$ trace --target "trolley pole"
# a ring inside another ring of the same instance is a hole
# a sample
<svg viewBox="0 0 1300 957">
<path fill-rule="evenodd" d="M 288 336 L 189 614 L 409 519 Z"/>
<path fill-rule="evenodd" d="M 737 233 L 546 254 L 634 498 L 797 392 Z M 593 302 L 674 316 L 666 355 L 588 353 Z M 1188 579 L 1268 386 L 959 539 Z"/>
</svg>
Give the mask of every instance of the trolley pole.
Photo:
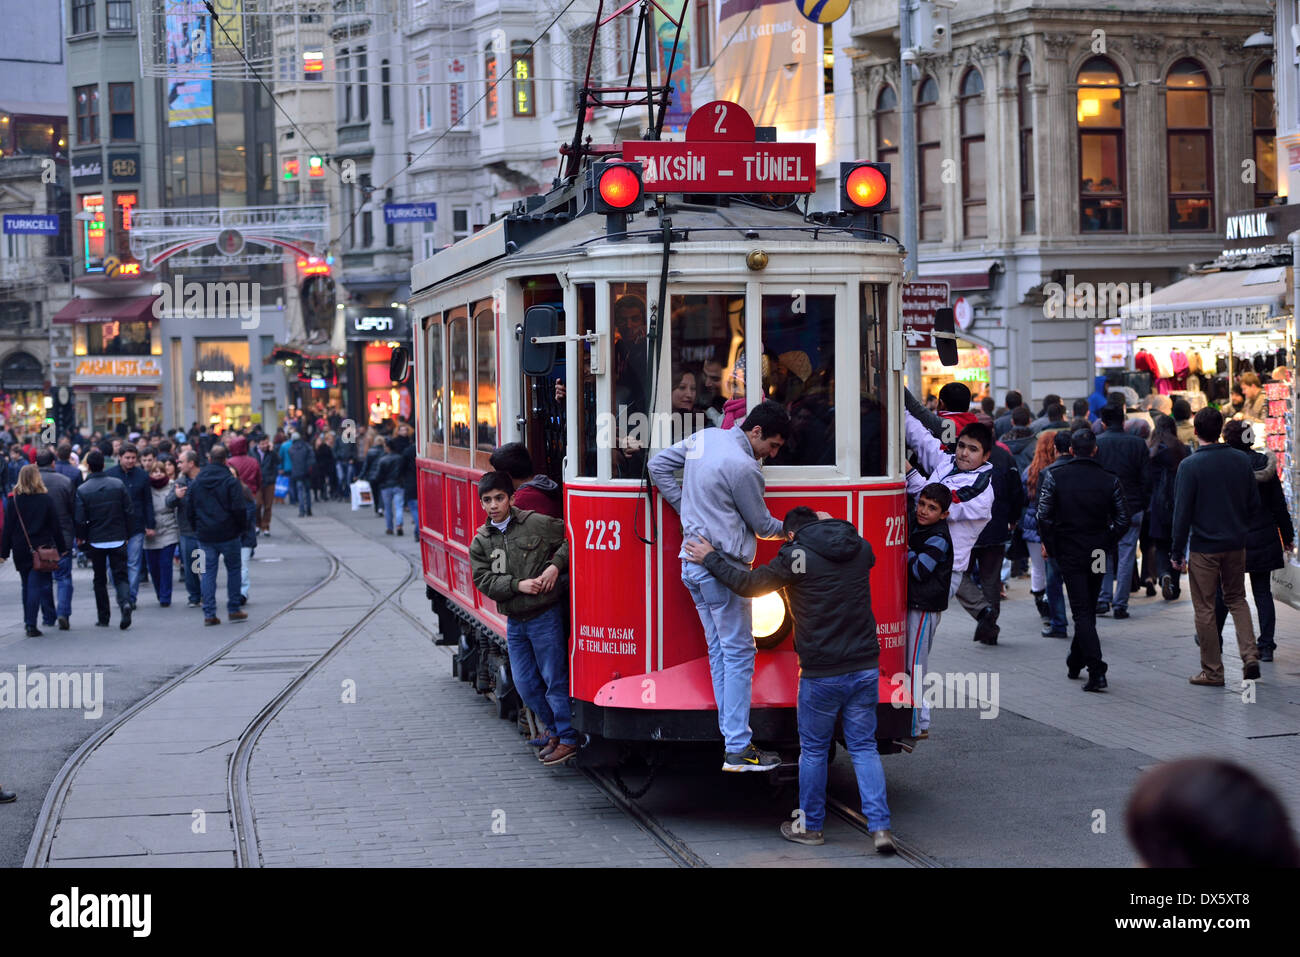
<svg viewBox="0 0 1300 957">
<path fill-rule="evenodd" d="M 902 167 L 902 200 L 900 210 L 903 243 L 905 250 L 904 281 L 915 281 L 918 270 L 919 208 L 914 93 L 911 69 L 914 60 L 912 26 L 913 0 L 899 0 L 900 30 L 900 72 L 899 91 L 901 122 L 900 156 Z M 918 394 L 921 390 L 919 352 L 909 350 L 905 356 L 904 371 L 907 382 Z"/>
</svg>

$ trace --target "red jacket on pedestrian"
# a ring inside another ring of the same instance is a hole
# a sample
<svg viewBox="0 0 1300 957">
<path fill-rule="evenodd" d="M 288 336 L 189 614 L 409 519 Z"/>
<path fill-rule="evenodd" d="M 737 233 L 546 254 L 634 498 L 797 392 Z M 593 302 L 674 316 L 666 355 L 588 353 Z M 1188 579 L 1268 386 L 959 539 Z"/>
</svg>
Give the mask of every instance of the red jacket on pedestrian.
<svg viewBox="0 0 1300 957">
<path fill-rule="evenodd" d="M 247 454 L 248 448 L 247 438 L 236 435 L 230 437 L 227 443 L 228 449 L 231 454 L 227 464 L 235 469 L 240 480 L 255 497 L 260 490 L 262 482 L 261 464 L 254 458 Z"/>
</svg>

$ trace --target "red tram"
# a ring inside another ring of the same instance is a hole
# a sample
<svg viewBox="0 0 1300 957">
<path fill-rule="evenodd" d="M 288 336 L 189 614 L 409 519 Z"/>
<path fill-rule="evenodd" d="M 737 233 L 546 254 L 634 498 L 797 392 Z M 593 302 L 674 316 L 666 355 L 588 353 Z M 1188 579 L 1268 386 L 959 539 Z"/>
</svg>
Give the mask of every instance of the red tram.
<svg viewBox="0 0 1300 957">
<path fill-rule="evenodd" d="M 445 642 L 455 644 L 454 673 L 494 700 L 501 717 L 513 717 L 520 703 L 511 682 L 503 616 L 472 584 L 467 546 L 485 518 L 475 490 L 494 446 L 524 441 L 538 471 L 561 483 L 570 550 L 570 669 L 574 727 L 587 738 L 579 762 L 604 763 L 654 743 L 720 741 L 703 629 L 680 574 L 681 523 L 644 476 L 644 458 L 697 428 L 717 424 L 719 404 L 749 408 L 766 398 L 785 403 L 793 420 L 791 440 L 765 471 L 769 511 L 778 517 L 799 504 L 854 523 L 877 555 L 869 587 L 881 645 L 878 736 L 882 752 L 892 752 L 912 721 L 906 686 L 895 679 L 905 671 L 906 517 L 901 379 L 905 348 L 900 326 L 902 253 L 895 240 L 865 229 L 862 216 L 800 213 L 787 199 L 654 192 L 666 164 L 644 155 L 645 164 L 593 162 L 549 194 L 521 201 L 510 215 L 414 267 L 410 305 L 416 356 L 420 539 L 427 590 Z M 778 594 L 754 601 L 755 660 L 751 720 L 756 740 L 776 745 L 795 742 L 798 669 L 788 611 Z M 842 173 L 842 196 L 865 180 L 869 191 L 888 181 L 866 163 L 869 175 Z M 760 541 L 756 563 L 770 559 L 780 543 Z M 624 144 L 624 159 L 635 160 L 646 143 Z M 651 143 L 660 154 L 688 144 Z"/>
</svg>

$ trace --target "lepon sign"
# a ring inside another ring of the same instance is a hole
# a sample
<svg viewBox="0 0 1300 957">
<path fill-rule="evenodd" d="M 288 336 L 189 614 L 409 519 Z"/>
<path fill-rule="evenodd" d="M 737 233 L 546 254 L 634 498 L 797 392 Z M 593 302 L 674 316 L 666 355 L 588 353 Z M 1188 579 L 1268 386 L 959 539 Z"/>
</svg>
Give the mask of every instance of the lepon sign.
<svg viewBox="0 0 1300 957">
<path fill-rule="evenodd" d="M 684 142 L 624 141 L 622 159 L 642 163 L 645 192 L 726 193 L 810 193 L 816 190 L 816 149 L 814 144 L 765 142 L 756 142 L 757 130 L 749 114 L 739 104 L 716 100 L 697 109 L 688 124 Z"/>
</svg>

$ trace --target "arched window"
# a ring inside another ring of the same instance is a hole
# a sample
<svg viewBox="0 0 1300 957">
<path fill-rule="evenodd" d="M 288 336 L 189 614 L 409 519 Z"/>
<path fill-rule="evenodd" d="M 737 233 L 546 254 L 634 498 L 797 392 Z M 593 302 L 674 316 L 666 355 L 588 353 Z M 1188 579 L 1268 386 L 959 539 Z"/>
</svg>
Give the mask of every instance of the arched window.
<svg viewBox="0 0 1300 957">
<path fill-rule="evenodd" d="M 938 103 L 938 86 L 933 77 L 926 77 L 919 86 L 916 103 L 918 162 L 920 206 L 920 241 L 940 241 L 943 237 L 943 199 L 941 133 L 942 118 Z"/>
<path fill-rule="evenodd" d="M 1213 228 L 1213 182 L 1209 79 L 1204 69 L 1196 61 L 1184 60 L 1171 67 L 1166 82 L 1166 125 L 1167 131 L 1169 227 L 1171 231 L 1207 231 Z"/>
<path fill-rule="evenodd" d="M 1277 168 L 1275 142 L 1276 132 L 1275 105 L 1272 62 L 1266 62 L 1255 72 L 1252 82 L 1252 124 L 1254 137 L 1255 181 L 1255 207 L 1270 205 L 1277 195 Z"/>
<path fill-rule="evenodd" d="M 987 235 L 987 208 L 984 106 L 984 83 L 978 70 L 971 68 L 966 73 L 961 84 L 959 100 L 963 186 L 963 236 L 968 237 L 982 237 Z"/>
<path fill-rule="evenodd" d="M 875 111 L 876 154 L 877 162 L 891 163 L 891 177 L 900 185 L 894 194 L 901 196 L 902 171 L 899 165 L 900 124 L 897 95 L 891 86 L 885 86 L 878 95 Z M 899 215 L 895 205 L 891 211 L 883 215 L 881 228 L 890 235 L 899 236 Z"/>
<path fill-rule="evenodd" d="M 1077 119 L 1079 146 L 1081 230 L 1122 232 L 1126 229 L 1125 156 L 1123 101 L 1119 73 L 1111 62 L 1103 57 L 1093 57 L 1082 66 L 1077 77 Z"/>
<path fill-rule="evenodd" d="M 1031 67 L 1028 58 L 1022 58 L 1017 71 L 1017 103 L 1019 134 L 1019 164 L 1021 233 L 1031 234 L 1036 232 L 1035 175 L 1033 113 L 1032 93 L 1030 89 L 1031 77 Z"/>
</svg>

